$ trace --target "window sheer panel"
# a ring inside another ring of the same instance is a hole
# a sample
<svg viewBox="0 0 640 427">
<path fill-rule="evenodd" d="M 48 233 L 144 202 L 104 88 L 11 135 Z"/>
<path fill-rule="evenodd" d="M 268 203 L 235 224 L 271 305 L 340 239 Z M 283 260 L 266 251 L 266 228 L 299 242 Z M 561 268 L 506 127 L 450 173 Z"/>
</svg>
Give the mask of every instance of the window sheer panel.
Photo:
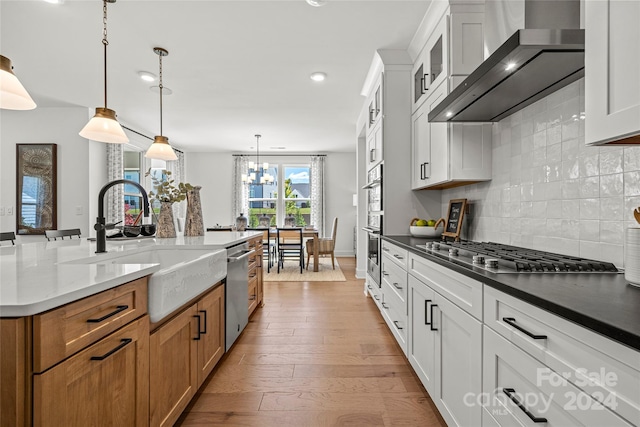
<svg viewBox="0 0 640 427">
<path fill-rule="evenodd" d="M 325 219 L 325 191 L 324 186 L 325 156 L 311 156 L 310 171 L 310 180 L 311 178 L 310 189 L 311 217 L 311 224 L 313 224 L 319 232 L 319 235 L 324 235 Z"/>
</svg>

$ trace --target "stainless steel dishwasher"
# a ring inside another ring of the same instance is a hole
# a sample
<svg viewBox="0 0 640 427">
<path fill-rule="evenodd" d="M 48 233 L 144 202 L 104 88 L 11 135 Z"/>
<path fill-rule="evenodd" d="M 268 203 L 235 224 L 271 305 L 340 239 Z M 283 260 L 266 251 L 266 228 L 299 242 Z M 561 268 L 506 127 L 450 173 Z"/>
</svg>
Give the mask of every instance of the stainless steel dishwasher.
<svg viewBox="0 0 640 427">
<path fill-rule="evenodd" d="M 227 273 L 225 295 L 225 321 L 226 325 L 225 344 L 226 352 L 230 348 L 242 331 L 246 326 L 248 322 L 248 260 L 251 254 L 255 252 L 254 250 L 249 250 L 247 241 L 246 242 L 227 248 Z"/>
</svg>

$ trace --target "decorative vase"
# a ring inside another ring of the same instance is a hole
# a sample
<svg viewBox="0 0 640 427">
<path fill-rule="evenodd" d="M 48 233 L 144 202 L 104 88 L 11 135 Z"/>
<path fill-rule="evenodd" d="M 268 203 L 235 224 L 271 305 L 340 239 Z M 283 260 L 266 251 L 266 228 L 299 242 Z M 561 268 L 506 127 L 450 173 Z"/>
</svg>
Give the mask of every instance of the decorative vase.
<svg viewBox="0 0 640 427">
<path fill-rule="evenodd" d="M 245 218 L 243 213 L 240 213 L 240 216 L 236 218 L 236 227 L 237 231 L 245 231 L 245 230 L 247 226 L 247 218 L 246 216 Z"/>
<path fill-rule="evenodd" d="M 196 186 L 192 189 L 187 191 L 186 195 L 187 201 L 186 221 L 184 235 L 187 236 L 204 236 L 204 229 L 200 193 L 201 186 Z"/>
<path fill-rule="evenodd" d="M 287 227 L 295 227 L 296 223 L 295 216 L 294 218 L 293 214 L 289 214 L 289 216 L 285 218 L 284 226 Z"/>
<path fill-rule="evenodd" d="M 173 214 L 172 202 L 161 202 L 161 206 L 159 215 L 157 221 L 156 237 L 161 238 L 176 238 L 176 233 Z"/>
<path fill-rule="evenodd" d="M 266 228 L 270 227 L 271 219 L 268 215 L 264 214 L 259 217 L 259 227 L 262 228 Z"/>
</svg>

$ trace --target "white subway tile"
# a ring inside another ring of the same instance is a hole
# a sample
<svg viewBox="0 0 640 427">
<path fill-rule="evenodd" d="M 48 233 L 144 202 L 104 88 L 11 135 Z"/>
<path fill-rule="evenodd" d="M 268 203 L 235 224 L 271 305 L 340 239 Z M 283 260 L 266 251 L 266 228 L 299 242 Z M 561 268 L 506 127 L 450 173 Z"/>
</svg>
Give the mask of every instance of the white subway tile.
<svg viewBox="0 0 640 427">
<path fill-rule="evenodd" d="M 623 268 L 624 254 L 623 245 L 618 244 L 600 243 L 600 251 L 601 255 L 597 260 L 614 263 L 618 268 Z"/>
<path fill-rule="evenodd" d="M 623 245 L 624 241 L 624 231 L 623 225 L 621 221 L 600 221 L 600 240 L 601 242 L 619 245 Z"/>
<path fill-rule="evenodd" d="M 583 220 L 600 219 L 600 199 L 580 199 L 580 219 Z"/>
<path fill-rule="evenodd" d="M 628 197 L 631 196 L 636 196 L 640 195 L 640 171 L 633 171 L 624 173 L 624 195 Z"/>
<path fill-rule="evenodd" d="M 603 197 L 622 196 L 624 192 L 624 182 L 622 173 L 616 173 L 618 174 L 604 175 L 600 176 L 600 187 L 601 185 L 600 193 L 602 198 Z"/>
<path fill-rule="evenodd" d="M 594 153 L 588 154 L 584 153 L 586 154 L 578 157 L 580 173 L 580 177 L 590 177 L 599 175 L 599 153 Z"/>
<path fill-rule="evenodd" d="M 562 218 L 567 219 L 575 219 L 575 220 L 579 219 L 580 211 L 580 204 L 579 199 L 575 199 L 571 200 L 562 200 Z"/>
<path fill-rule="evenodd" d="M 615 150 L 600 152 L 600 166 L 599 170 L 602 175 L 609 174 L 619 173 L 623 172 L 623 148 L 616 148 Z"/>
<path fill-rule="evenodd" d="M 580 224 L 579 220 L 575 219 L 563 219 L 561 223 L 561 237 L 567 239 L 578 240 L 580 237 Z"/>
<path fill-rule="evenodd" d="M 582 243 L 582 241 L 600 242 L 599 224 L 599 220 L 579 220 L 580 233 L 579 237 Z"/>
<path fill-rule="evenodd" d="M 579 161 L 577 157 L 571 160 L 567 160 L 562 162 L 562 166 L 563 172 L 562 176 L 565 181 L 579 179 L 580 175 Z"/>
<path fill-rule="evenodd" d="M 563 176 L 562 162 L 558 162 L 549 165 L 548 170 L 547 181 L 552 182 L 559 182 L 562 180 Z"/>
<path fill-rule="evenodd" d="M 533 134 L 533 140 L 534 150 L 544 147 L 546 147 L 547 143 L 547 134 L 546 130 L 542 130 L 537 132 Z"/>
<path fill-rule="evenodd" d="M 566 179 L 563 181 L 562 194 L 563 199 L 576 199 L 580 198 L 580 179 Z"/>
<path fill-rule="evenodd" d="M 548 162 L 550 163 L 554 163 L 561 162 L 562 160 L 562 148 L 561 144 L 554 144 L 556 145 L 551 145 L 546 147 L 546 157 Z"/>
<path fill-rule="evenodd" d="M 562 193 L 563 184 L 562 181 L 554 181 L 546 183 L 546 196 L 547 200 L 558 200 L 563 198 Z"/>
<path fill-rule="evenodd" d="M 547 203 L 547 210 L 546 217 L 549 219 L 561 219 L 563 218 L 562 213 L 562 200 L 548 200 Z"/>
<path fill-rule="evenodd" d="M 581 240 L 580 243 L 580 252 L 579 256 L 585 258 L 599 260 L 603 257 L 601 251 L 602 243 L 596 242 Z"/>
<path fill-rule="evenodd" d="M 575 139 L 579 137 L 579 127 L 578 122 L 572 120 L 566 121 L 562 123 L 562 137 L 563 141 L 571 139 Z"/>
<path fill-rule="evenodd" d="M 579 144 L 579 139 L 569 139 L 571 140 L 562 141 L 561 145 L 562 147 L 562 160 L 573 160 L 577 158 L 580 151 L 578 146 Z"/>
<path fill-rule="evenodd" d="M 622 196 L 612 197 L 604 198 L 600 199 L 600 220 L 609 220 L 622 221 L 624 218 L 623 214 L 624 208 L 624 200 Z"/>
<path fill-rule="evenodd" d="M 594 176 L 596 177 L 582 178 L 579 180 L 580 184 L 579 191 L 580 198 L 590 198 L 599 197 L 600 191 L 600 181 L 598 176 Z"/>
<path fill-rule="evenodd" d="M 636 171 L 640 170 L 640 146 L 634 146 L 632 147 L 624 147 L 624 170 L 627 172 Z"/>
<path fill-rule="evenodd" d="M 531 118 L 523 119 L 523 120 L 521 124 L 521 135 L 524 140 L 524 137 L 533 135 L 533 120 Z"/>
<path fill-rule="evenodd" d="M 547 211 L 547 201 L 536 201 L 532 202 L 532 214 L 534 218 L 539 219 L 546 219 Z"/>
</svg>

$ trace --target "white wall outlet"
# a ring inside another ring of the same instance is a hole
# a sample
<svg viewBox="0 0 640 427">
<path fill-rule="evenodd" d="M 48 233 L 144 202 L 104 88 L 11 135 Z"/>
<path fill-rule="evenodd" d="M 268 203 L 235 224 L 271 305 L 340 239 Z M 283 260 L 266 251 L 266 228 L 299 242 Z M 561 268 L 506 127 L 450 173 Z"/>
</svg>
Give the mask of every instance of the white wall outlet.
<svg viewBox="0 0 640 427">
<path fill-rule="evenodd" d="M 4 207 L 0 207 L 0 216 L 5 216 L 5 209 Z"/>
<path fill-rule="evenodd" d="M 12 214 L 13 216 L 13 206 L 9 206 L 11 207 L 7 207 L 7 212 L 6 210 L 7 215 L 11 216 Z"/>
<path fill-rule="evenodd" d="M 83 206 L 76 206 L 76 207 L 75 211 L 76 215 L 83 215 Z"/>
</svg>

